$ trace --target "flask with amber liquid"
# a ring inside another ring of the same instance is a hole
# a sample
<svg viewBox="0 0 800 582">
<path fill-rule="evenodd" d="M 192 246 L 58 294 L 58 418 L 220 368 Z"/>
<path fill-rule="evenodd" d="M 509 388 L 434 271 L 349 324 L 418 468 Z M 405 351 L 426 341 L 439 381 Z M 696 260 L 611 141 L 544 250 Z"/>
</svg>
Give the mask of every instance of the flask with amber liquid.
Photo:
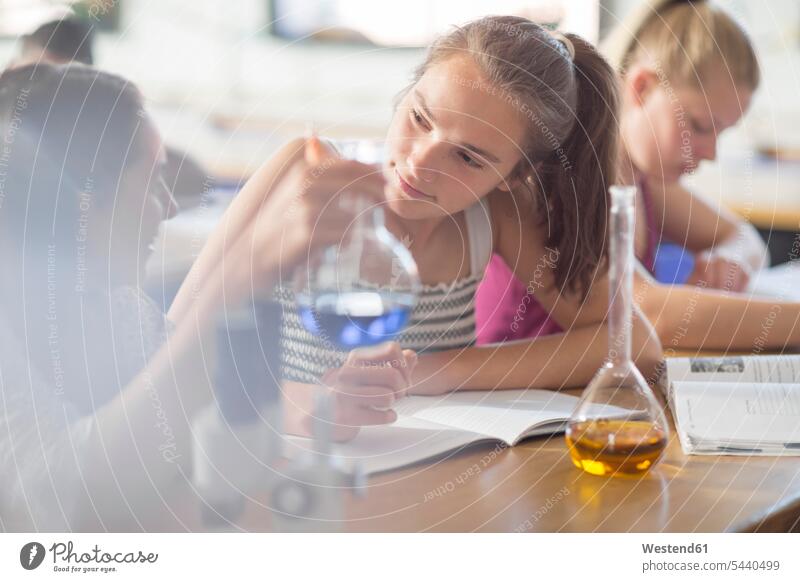
<svg viewBox="0 0 800 582">
<path fill-rule="evenodd" d="M 608 325 L 609 333 L 609 351 L 607 359 L 584 391 L 577 407 L 567 425 L 566 439 L 572 461 L 578 468 L 595 475 L 635 475 L 645 473 L 658 462 L 668 442 L 669 430 L 663 410 L 641 373 L 632 361 L 631 354 L 634 255 L 633 250 L 634 228 L 634 202 L 637 189 L 633 186 L 611 186 L 609 275 L 610 288 Z"/>
</svg>

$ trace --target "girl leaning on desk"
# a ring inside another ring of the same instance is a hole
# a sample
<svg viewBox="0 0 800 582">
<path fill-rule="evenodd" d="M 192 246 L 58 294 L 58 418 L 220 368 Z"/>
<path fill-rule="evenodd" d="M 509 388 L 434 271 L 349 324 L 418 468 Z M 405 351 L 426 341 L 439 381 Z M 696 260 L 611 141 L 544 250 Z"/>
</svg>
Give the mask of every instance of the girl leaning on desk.
<svg viewBox="0 0 800 582">
<path fill-rule="evenodd" d="M 701 161 L 715 159 L 718 136 L 742 118 L 760 81 L 760 70 L 755 51 L 745 30 L 725 9 L 705 0 L 647 0 L 632 10 L 604 42 L 605 52 L 618 72 L 622 92 L 620 160 L 620 182 L 638 185 L 635 246 L 641 269 L 637 272 L 634 297 L 654 326 L 668 355 L 679 349 L 740 350 L 778 349 L 799 344 L 798 305 L 792 302 L 748 297 L 743 294 L 752 273 L 766 265 L 766 247 L 755 229 L 743 219 L 685 188 L 680 179 L 695 169 Z M 539 291 L 516 278 L 500 257 L 493 257 L 477 297 L 478 344 L 535 337 L 559 331 L 561 326 L 539 306 Z M 696 267 L 686 285 L 663 284 L 653 279 L 659 243 L 666 238 L 697 254 Z M 526 303 L 529 307 L 509 325 L 519 304 Z"/>
<path fill-rule="evenodd" d="M 285 309 L 281 333 L 288 430 L 302 434 L 307 432 L 314 394 L 322 380 L 344 402 L 353 395 L 373 397 L 374 407 L 339 409 L 336 435 L 343 439 L 354 436 L 362 424 L 390 423 L 396 418 L 391 405 L 406 393 L 431 394 L 463 389 L 550 388 L 585 385 L 601 364 L 606 354 L 608 287 L 604 257 L 607 221 L 607 188 L 616 181 L 618 135 L 616 120 L 618 98 L 614 71 L 590 44 L 575 35 L 554 34 L 524 18 L 501 16 L 472 21 L 437 39 L 396 103 L 386 140 L 385 223 L 398 240 L 408 241 L 424 286 L 407 327 L 396 340 L 419 355 L 414 369 L 372 367 L 366 376 L 355 355 L 342 352 L 305 330 L 297 316 L 290 284 L 276 292 Z M 501 256 L 521 280 L 535 282 L 543 309 L 565 332 L 503 345 L 475 346 L 475 292 L 492 252 Z M 633 327 L 634 354 L 646 374 L 661 358 L 660 345 L 646 319 L 636 316 Z"/>
<path fill-rule="evenodd" d="M 409 392 L 432 394 L 454 389 L 579 386 L 588 381 L 605 356 L 607 289 L 604 260 L 607 188 L 615 179 L 617 97 L 613 71 L 590 45 L 575 35 L 555 36 L 525 18 L 493 17 L 473 22 L 438 40 L 397 105 L 389 133 L 390 157 L 386 180 L 367 167 L 321 152 L 319 166 L 306 160 L 306 150 L 324 146 L 295 139 L 262 166 L 234 200 L 204 248 L 165 319 L 139 289 L 143 268 L 160 221 L 175 209 L 160 177 L 164 148 L 135 88 L 120 78 L 78 66 L 30 66 L 2 74 L 0 104 L 4 139 L 0 248 L 7 274 L 0 283 L 3 387 L 0 450 L 6 486 L 0 489 L 0 514 L 5 528 L 70 529 L 89 521 L 137 520 L 169 509 L 161 495 L 168 486 L 187 480 L 190 418 L 212 398 L 201 358 L 209 352 L 212 325 L 221 309 L 271 291 L 283 272 L 292 271 L 309 249 L 336 241 L 350 217 L 325 203 L 347 187 L 388 203 L 387 224 L 401 240 L 407 234 L 423 279 L 426 310 L 414 311 L 411 331 L 434 320 L 457 331 L 406 336 L 376 352 L 329 355 L 320 350 L 308 375 L 326 380 L 325 388 L 291 374 L 285 378 L 289 429 L 302 434 L 308 427 L 308 398 L 317 388 L 334 392 L 340 438 L 352 437 L 361 425 L 393 422 L 391 403 Z M 545 308 L 567 332 L 504 346 L 474 347 L 473 294 L 490 253 L 499 252 L 522 280 L 537 280 Z M 654 369 L 662 354 L 647 320 L 634 318 L 634 353 L 645 372 Z M 396 367 L 362 365 L 376 360 L 401 363 Z M 437 305 L 451 310 L 437 320 Z"/>
</svg>

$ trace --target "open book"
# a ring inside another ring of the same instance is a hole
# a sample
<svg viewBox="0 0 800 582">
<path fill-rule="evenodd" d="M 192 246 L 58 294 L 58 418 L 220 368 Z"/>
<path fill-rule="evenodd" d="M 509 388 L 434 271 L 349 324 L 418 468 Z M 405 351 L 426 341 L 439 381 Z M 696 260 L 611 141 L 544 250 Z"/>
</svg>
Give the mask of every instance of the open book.
<svg viewBox="0 0 800 582">
<path fill-rule="evenodd" d="M 336 445 L 333 450 L 346 463 L 358 463 L 366 475 L 402 467 L 451 452 L 456 452 L 467 446 L 483 442 L 496 443 L 501 446 L 513 446 L 525 438 L 562 432 L 578 401 L 576 397 L 552 391 L 538 390 L 458 391 L 435 397 L 413 396 L 400 400 L 394 408 L 398 415 L 397 421 L 390 425 L 363 427 L 357 437 L 350 442 Z M 309 447 L 308 440 L 294 439 L 294 446 Z M 603 407 L 613 413 L 612 407 Z"/>
<path fill-rule="evenodd" d="M 688 454 L 778 455 L 800 455 L 800 355 L 740 356 L 689 358 L 673 358 L 667 360 L 667 374 L 670 385 L 668 394 L 683 450 Z"/>
</svg>

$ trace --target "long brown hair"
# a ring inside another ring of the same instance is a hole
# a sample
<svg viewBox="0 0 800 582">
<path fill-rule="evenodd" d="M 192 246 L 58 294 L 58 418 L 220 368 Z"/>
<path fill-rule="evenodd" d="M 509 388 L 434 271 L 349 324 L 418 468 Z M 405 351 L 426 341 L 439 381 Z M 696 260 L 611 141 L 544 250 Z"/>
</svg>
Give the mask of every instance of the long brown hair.
<svg viewBox="0 0 800 582">
<path fill-rule="evenodd" d="M 424 62 L 417 68 L 413 82 L 417 82 L 429 67 L 457 55 L 470 55 L 490 84 L 526 118 L 529 128 L 521 160 L 509 178 L 516 178 L 527 185 L 526 194 L 535 196 L 542 224 L 548 228 L 547 244 L 558 251 L 559 260 L 555 268 L 555 282 L 560 289 L 586 294 L 604 255 L 607 224 L 607 188 L 615 182 L 618 133 L 618 94 L 614 71 L 592 45 L 575 34 L 555 35 L 543 27 L 524 18 L 509 16 L 489 16 L 456 28 L 433 43 Z"/>
</svg>

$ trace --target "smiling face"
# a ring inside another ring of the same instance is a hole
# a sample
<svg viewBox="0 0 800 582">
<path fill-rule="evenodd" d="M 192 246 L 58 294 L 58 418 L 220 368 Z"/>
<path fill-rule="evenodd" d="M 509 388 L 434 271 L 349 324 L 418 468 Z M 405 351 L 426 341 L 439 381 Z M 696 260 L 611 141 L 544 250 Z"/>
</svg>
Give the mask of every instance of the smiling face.
<svg viewBox="0 0 800 582">
<path fill-rule="evenodd" d="M 628 154 L 636 168 L 652 179 L 668 184 L 676 182 L 683 174 L 694 171 L 702 160 L 715 160 L 718 137 L 723 131 L 737 123 L 749 106 L 753 90 L 736 86 L 721 72 L 703 76 L 703 87 L 673 86 L 659 82 L 654 72 L 644 68 L 637 68 L 630 71 L 625 80 L 622 122 L 622 133 Z"/>
<path fill-rule="evenodd" d="M 465 57 L 451 57 L 430 67 L 405 95 L 396 110 L 387 137 L 387 199 L 391 209 L 403 218 L 420 219 L 451 215 L 467 208 L 497 188 L 508 190 L 514 185 L 507 179 L 521 158 L 526 124 L 523 116 L 501 96 L 501 92 L 487 83 L 474 61 Z"/>
</svg>

